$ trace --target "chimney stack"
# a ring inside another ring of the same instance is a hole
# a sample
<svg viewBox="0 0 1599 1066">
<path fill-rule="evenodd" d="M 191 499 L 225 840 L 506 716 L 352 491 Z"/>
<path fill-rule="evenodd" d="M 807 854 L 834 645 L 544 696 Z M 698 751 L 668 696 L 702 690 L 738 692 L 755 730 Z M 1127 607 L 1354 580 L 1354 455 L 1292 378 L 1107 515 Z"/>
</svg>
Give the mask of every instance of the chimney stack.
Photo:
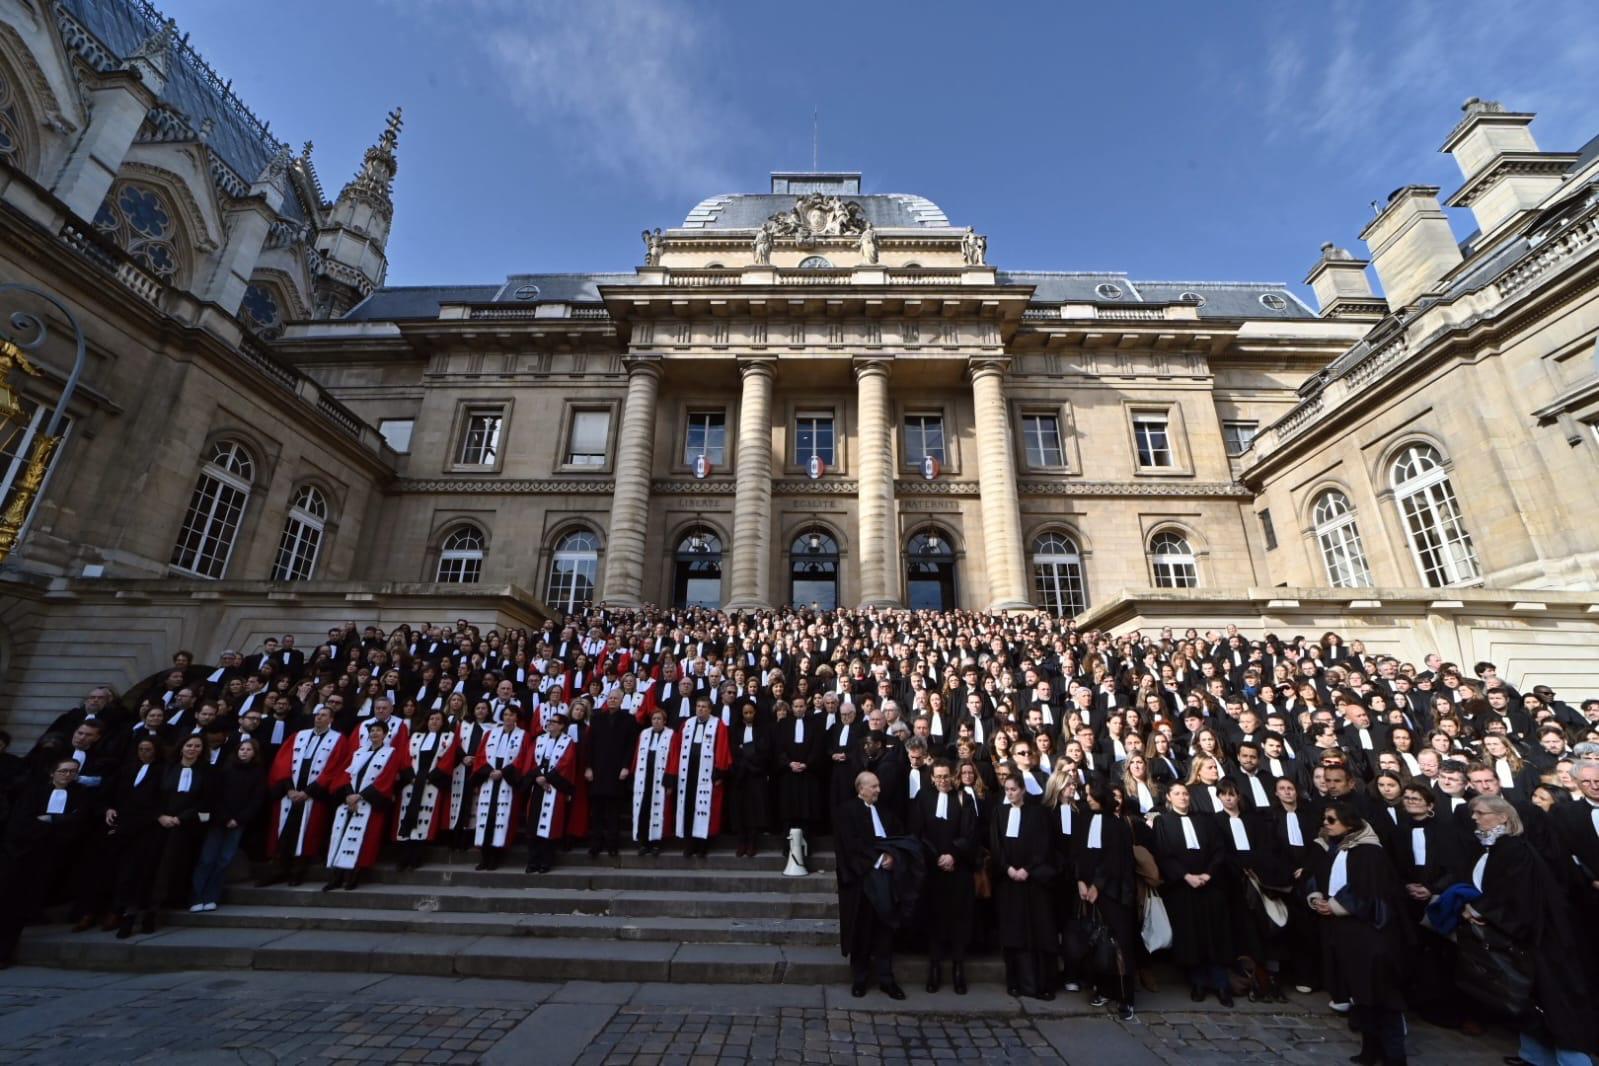
<svg viewBox="0 0 1599 1066">
<path fill-rule="evenodd" d="M 1410 305 L 1462 261 L 1463 256 L 1437 197 L 1438 187 L 1412 185 L 1396 190 L 1374 220 L 1360 234 L 1368 247 L 1390 308 L 1398 310 Z"/>
<path fill-rule="evenodd" d="M 1508 112 L 1501 103 L 1473 97 L 1462 106 L 1463 116 L 1440 150 L 1453 156 L 1466 181 L 1447 202 L 1450 207 L 1469 207 L 1476 217 L 1481 233 L 1486 236 L 1523 211 L 1537 207 L 1561 184 L 1563 174 L 1576 156 L 1557 153 L 1541 153 L 1528 127 L 1535 117 L 1532 113 Z"/>
<path fill-rule="evenodd" d="M 1321 257 L 1304 280 L 1313 288 L 1323 318 L 1358 319 L 1376 320 L 1386 315 L 1387 303 L 1373 291 L 1366 270 L 1370 261 L 1355 259 L 1348 250 L 1327 242 L 1321 246 Z"/>
</svg>

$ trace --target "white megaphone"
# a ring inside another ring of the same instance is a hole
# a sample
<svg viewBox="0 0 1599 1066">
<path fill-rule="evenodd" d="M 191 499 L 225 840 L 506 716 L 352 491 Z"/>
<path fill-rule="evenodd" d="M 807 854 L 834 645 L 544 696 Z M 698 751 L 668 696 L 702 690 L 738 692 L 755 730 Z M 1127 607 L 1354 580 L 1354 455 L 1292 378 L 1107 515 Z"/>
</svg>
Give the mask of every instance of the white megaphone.
<svg viewBox="0 0 1599 1066">
<path fill-rule="evenodd" d="M 783 872 L 785 876 L 806 876 L 809 872 L 806 862 L 808 848 L 803 830 L 799 828 L 794 828 L 790 830 L 789 839 L 787 864 Z"/>
</svg>

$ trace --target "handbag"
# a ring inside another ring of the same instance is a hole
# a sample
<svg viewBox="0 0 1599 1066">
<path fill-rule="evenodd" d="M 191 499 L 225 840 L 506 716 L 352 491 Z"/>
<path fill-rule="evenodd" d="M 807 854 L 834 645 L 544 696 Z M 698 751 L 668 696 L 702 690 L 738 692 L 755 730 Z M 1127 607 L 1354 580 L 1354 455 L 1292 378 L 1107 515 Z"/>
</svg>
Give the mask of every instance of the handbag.
<svg viewBox="0 0 1599 1066">
<path fill-rule="evenodd" d="M 1143 917 L 1141 935 L 1146 950 L 1152 953 L 1171 946 L 1173 931 L 1165 904 L 1157 891 L 1151 890 L 1147 896 Z"/>
<path fill-rule="evenodd" d="M 975 896 L 979 899 L 988 899 L 992 897 L 992 883 L 986 856 L 984 861 L 979 863 L 973 874 Z"/>
<path fill-rule="evenodd" d="M 1061 929 L 1061 955 L 1067 966 L 1069 972 L 1080 967 L 1088 956 L 1090 951 L 1090 925 L 1084 912 L 1085 904 L 1079 900 L 1072 915 L 1066 918 Z"/>
<path fill-rule="evenodd" d="M 1288 906 L 1283 900 L 1269 893 L 1253 870 L 1245 870 L 1246 881 L 1255 898 L 1266 917 L 1275 927 L 1282 928 L 1287 925 L 1289 917 Z"/>
<path fill-rule="evenodd" d="M 1477 1004 L 1492 1011 L 1505 1013 L 1514 1019 L 1530 1015 L 1535 1006 L 1532 991 L 1531 960 L 1527 949 L 1491 925 L 1463 922 L 1455 934 L 1456 946 L 1455 981 L 1459 991 Z"/>
<path fill-rule="evenodd" d="M 1122 951 L 1097 906 L 1093 906 L 1088 919 L 1088 958 L 1094 972 L 1102 974 L 1122 974 L 1124 970 Z"/>
</svg>

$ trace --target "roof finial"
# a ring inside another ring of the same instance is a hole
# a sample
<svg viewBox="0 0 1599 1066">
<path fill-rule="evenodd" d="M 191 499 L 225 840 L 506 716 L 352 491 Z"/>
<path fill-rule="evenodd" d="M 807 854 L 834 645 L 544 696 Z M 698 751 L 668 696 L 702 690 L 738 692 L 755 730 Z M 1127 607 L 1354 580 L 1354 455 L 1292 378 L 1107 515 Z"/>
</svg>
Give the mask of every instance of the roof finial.
<svg viewBox="0 0 1599 1066">
<path fill-rule="evenodd" d="M 164 78 L 167 72 L 171 57 L 171 52 L 177 37 L 175 19 L 168 19 L 156 32 L 147 37 L 133 53 L 128 57 L 127 66 L 134 69 L 139 65 L 145 65 Z"/>
</svg>

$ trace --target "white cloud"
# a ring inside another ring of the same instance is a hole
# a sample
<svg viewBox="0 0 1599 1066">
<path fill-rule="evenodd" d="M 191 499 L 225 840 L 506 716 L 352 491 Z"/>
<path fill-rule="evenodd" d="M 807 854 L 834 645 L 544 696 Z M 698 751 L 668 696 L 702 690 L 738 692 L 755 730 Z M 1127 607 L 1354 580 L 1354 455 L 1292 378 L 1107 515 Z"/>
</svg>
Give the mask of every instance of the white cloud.
<svg viewBox="0 0 1599 1066">
<path fill-rule="evenodd" d="M 470 33 L 504 90 L 506 102 L 520 109 L 548 141 L 539 150 L 585 157 L 608 169 L 636 176 L 640 184 L 668 192 L 701 195 L 726 185 L 720 147 L 729 137 L 738 140 L 747 123 L 713 88 L 708 75 L 703 18 L 681 0 L 530 0 L 471 0 Z M 464 4 L 422 0 L 421 10 L 437 18 L 440 30 L 458 22 Z"/>
</svg>

